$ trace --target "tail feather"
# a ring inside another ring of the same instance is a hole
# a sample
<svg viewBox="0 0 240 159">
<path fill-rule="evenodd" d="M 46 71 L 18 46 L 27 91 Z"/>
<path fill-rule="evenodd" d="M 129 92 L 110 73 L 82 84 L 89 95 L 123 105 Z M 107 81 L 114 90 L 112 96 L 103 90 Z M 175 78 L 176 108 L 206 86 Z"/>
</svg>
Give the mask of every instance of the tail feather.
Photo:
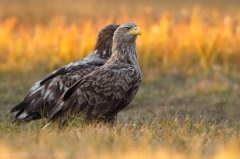
<svg viewBox="0 0 240 159">
<path fill-rule="evenodd" d="M 26 117 L 22 119 L 24 122 L 29 122 L 33 120 L 36 120 L 41 118 L 41 114 L 37 112 L 33 113 L 31 113 L 26 116 Z"/>
<path fill-rule="evenodd" d="M 29 103 L 22 102 L 20 103 L 11 109 L 10 112 L 11 113 L 22 110 L 27 108 L 28 104 Z"/>
<path fill-rule="evenodd" d="M 33 121 L 31 120 L 36 120 L 41 118 L 41 115 L 37 112 L 28 114 L 27 112 L 23 112 L 19 115 L 16 115 L 12 122 L 13 123 L 24 122 L 28 123 L 27 122 Z"/>
<path fill-rule="evenodd" d="M 15 123 L 20 121 L 24 121 L 24 117 L 25 118 L 29 115 L 26 111 L 22 110 L 21 111 L 17 113 L 17 114 L 13 120 L 12 123 Z"/>
</svg>

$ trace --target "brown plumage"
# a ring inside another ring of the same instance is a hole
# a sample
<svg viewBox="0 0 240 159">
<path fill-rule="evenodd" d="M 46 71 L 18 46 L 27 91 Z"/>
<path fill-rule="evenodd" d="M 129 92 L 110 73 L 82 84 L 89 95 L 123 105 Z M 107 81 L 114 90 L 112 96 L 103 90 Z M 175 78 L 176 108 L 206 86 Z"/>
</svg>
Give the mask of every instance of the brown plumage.
<svg viewBox="0 0 240 159">
<path fill-rule="evenodd" d="M 120 26 L 114 33 L 112 51 L 112 55 L 108 61 L 102 66 L 84 77 L 78 81 L 72 86 L 63 94 L 62 99 L 60 103 L 54 107 L 47 117 L 47 121 L 50 123 L 52 121 L 56 121 L 62 125 L 67 117 L 74 116 L 80 113 L 88 120 L 109 122 L 112 124 L 116 118 L 117 113 L 126 107 L 132 100 L 136 94 L 138 90 L 142 80 L 142 76 L 137 60 L 136 45 L 136 41 L 137 35 L 141 34 L 141 30 L 137 26 L 137 25 L 131 22 L 129 22 Z"/>
<path fill-rule="evenodd" d="M 46 117 L 53 107 L 57 104 L 60 99 L 61 95 L 71 86 L 78 80 L 94 70 L 105 64 L 107 60 L 108 60 L 112 53 L 112 40 L 113 34 L 120 25 L 108 25 L 100 30 L 97 37 L 97 41 L 93 52 L 88 55 L 87 57 L 82 60 L 76 61 L 64 66 L 57 70 L 51 73 L 42 80 L 37 82 L 33 85 L 24 99 L 21 103 L 12 108 L 10 112 L 18 112 L 14 118 L 13 122 L 25 121 L 26 122 L 44 117 Z"/>
</svg>

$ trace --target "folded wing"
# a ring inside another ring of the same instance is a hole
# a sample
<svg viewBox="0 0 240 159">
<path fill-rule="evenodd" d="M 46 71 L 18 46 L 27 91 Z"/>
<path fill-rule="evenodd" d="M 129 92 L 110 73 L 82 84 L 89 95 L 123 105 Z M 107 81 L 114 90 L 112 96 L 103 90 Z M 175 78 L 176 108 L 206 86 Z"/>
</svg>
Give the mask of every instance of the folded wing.
<svg viewBox="0 0 240 159">
<path fill-rule="evenodd" d="M 80 113 L 84 115 L 87 120 L 103 120 L 112 123 L 117 113 L 127 106 L 130 103 L 137 92 L 141 81 L 141 74 L 134 66 L 126 64 L 122 65 L 117 65 L 111 65 L 105 67 L 101 67 L 83 78 L 76 83 L 67 91 L 63 94 L 61 103 L 54 107 L 47 118 L 49 120 L 55 120 L 61 123 L 63 123 L 67 117 Z"/>
</svg>

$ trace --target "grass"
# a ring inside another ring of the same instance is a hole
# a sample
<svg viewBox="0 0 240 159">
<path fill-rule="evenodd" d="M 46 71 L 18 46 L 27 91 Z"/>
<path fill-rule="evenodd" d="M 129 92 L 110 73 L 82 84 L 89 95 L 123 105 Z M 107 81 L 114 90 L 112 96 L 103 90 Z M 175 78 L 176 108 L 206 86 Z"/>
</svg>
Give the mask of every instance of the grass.
<svg viewBox="0 0 240 159">
<path fill-rule="evenodd" d="M 85 125 L 79 122 L 76 126 L 71 125 L 60 130 L 56 128 L 52 128 L 42 131 L 37 123 L 31 123 L 27 125 L 14 126 L 7 124 L 1 124 L 1 155 L 11 154 L 9 155 L 19 154 L 20 158 L 26 158 L 23 153 L 33 153 L 33 156 L 28 156 L 28 158 L 32 158 L 36 156 L 41 158 L 41 156 L 37 154 L 46 155 L 57 155 L 53 158 L 140 158 L 222 158 L 227 155 L 238 159 L 239 139 L 239 124 L 230 124 L 227 122 L 221 122 L 217 124 L 206 123 L 202 120 L 194 122 L 187 116 L 181 120 L 175 116 L 164 120 L 157 117 L 147 118 L 138 117 L 137 119 L 131 120 L 126 120 L 114 127 L 110 127 L 95 125 Z"/>
<path fill-rule="evenodd" d="M 217 72 L 209 76 L 186 76 L 179 74 L 173 74 L 163 75 L 157 80 L 144 80 L 139 92 L 132 103 L 118 115 L 118 122 L 116 126 L 112 127 L 101 125 L 87 125 L 80 119 L 71 120 L 64 128 L 58 128 L 53 125 L 43 131 L 41 127 L 45 122 L 44 120 L 36 121 L 20 125 L 11 125 L 12 115 L 7 113 L 11 107 L 22 100 L 30 86 L 37 80 L 43 77 L 47 73 L 41 70 L 37 75 L 35 72 L 21 73 L 7 73 L 3 78 L 4 83 L 0 85 L 1 112 L 0 121 L 0 156 L 6 158 L 14 158 L 17 156 L 20 158 L 95 158 L 201 158 L 239 158 L 238 151 L 240 147 L 239 133 L 240 129 L 239 117 L 240 111 L 238 106 L 240 90 L 232 87 L 234 83 L 238 86 L 239 76 L 235 76 L 230 78 L 222 72 Z"/>
<path fill-rule="evenodd" d="M 84 2 L 72 0 L 68 3 L 55 1 L 27 1 L 21 2 L 12 0 L 0 2 L 0 153 L 0 158 L 121 158 L 157 158 L 182 159 L 191 158 L 222 159 L 226 158 L 239 159 L 240 139 L 240 104 L 239 42 L 240 38 L 239 29 L 239 2 L 234 0 L 226 2 L 222 0 L 216 5 L 225 4 L 216 8 L 209 2 L 201 1 L 206 7 L 192 7 L 193 2 L 170 3 L 152 0 L 139 3 L 139 1 L 131 1 L 100 3 L 95 0 L 91 0 Z M 82 58 L 91 51 L 95 42 L 96 34 L 100 28 L 110 23 L 123 23 L 130 20 L 136 22 L 143 31 L 143 36 L 137 40 L 137 46 L 140 66 L 143 73 L 143 82 L 137 95 L 128 107 L 119 113 L 117 125 L 112 127 L 94 124 L 86 124 L 79 118 L 69 121 L 67 125 L 61 128 L 53 125 L 42 131 L 41 126 L 45 123 L 44 119 L 26 124 L 14 125 L 10 123 L 14 115 L 8 113 L 11 107 L 22 101 L 30 87 L 38 80 L 44 78 L 47 73 L 65 64 Z M 178 9 L 178 5 L 186 6 Z M 99 8 L 93 8 L 96 4 Z M 170 7 L 167 12 L 166 6 Z"/>
</svg>

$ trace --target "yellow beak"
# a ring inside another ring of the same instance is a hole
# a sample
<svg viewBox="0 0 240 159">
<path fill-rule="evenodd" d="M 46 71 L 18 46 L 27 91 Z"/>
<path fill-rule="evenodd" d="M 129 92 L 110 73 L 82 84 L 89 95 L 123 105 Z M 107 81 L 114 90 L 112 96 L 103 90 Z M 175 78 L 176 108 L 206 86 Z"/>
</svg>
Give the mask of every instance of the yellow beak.
<svg viewBox="0 0 240 159">
<path fill-rule="evenodd" d="M 141 37 L 142 33 L 142 32 L 140 28 L 138 27 L 133 27 L 135 28 L 131 28 L 128 32 L 127 34 L 140 35 Z"/>
</svg>

